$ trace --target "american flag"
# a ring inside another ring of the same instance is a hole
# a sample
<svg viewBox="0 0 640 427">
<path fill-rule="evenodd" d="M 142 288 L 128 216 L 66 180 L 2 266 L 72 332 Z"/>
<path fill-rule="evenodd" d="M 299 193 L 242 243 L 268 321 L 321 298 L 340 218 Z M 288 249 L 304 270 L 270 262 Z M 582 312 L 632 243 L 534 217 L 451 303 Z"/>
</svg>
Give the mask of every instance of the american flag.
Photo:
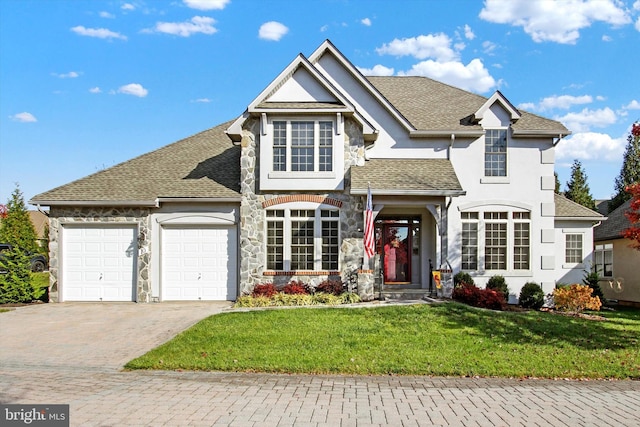
<svg viewBox="0 0 640 427">
<path fill-rule="evenodd" d="M 374 225 L 372 206 L 372 198 L 370 186 L 368 188 L 366 207 L 365 212 L 364 246 L 366 255 L 369 258 L 373 257 L 375 250 Z"/>
</svg>

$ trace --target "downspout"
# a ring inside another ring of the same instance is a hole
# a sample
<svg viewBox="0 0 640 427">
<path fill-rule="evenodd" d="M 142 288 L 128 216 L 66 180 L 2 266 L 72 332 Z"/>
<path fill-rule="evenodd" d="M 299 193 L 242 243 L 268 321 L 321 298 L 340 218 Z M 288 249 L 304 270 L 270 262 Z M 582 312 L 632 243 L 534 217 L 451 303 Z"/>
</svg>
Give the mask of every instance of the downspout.
<svg viewBox="0 0 640 427">
<path fill-rule="evenodd" d="M 557 140 L 551 144 L 553 144 L 553 147 L 556 147 L 559 142 L 565 137 L 568 135 L 559 134 Z"/>
<path fill-rule="evenodd" d="M 447 149 L 447 160 L 451 160 L 451 154 L 455 140 L 455 133 L 452 133 L 451 136 L 451 140 L 449 145 Z"/>
</svg>

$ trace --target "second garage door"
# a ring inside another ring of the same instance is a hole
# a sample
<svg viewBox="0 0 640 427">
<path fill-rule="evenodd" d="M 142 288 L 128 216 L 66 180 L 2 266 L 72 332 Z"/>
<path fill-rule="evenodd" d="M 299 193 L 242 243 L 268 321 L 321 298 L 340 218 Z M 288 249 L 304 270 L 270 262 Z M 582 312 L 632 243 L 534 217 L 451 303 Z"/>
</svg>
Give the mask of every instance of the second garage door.
<svg viewBox="0 0 640 427">
<path fill-rule="evenodd" d="M 234 300 L 237 293 L 236 271 L 237 267 L 237 245 L 236 226 L 191 227 L 187 226 L 165 226 L 162 230 L 162 259 L 161 264 L 162 274 L 161 291 L 163 300 Z"/>
</svg>

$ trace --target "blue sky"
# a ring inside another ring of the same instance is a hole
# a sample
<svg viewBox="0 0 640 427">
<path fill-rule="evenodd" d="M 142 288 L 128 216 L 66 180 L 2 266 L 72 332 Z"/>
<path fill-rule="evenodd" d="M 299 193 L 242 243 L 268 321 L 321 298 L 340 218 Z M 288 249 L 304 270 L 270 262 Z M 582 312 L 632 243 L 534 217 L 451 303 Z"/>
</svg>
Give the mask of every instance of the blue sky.
<svg viewBox="0 0 640 427">
<path fill-rule="evenodd" d="M 361 72 L 371 75 L 424 75 L 488 97 L 497 89 L 519 108 L 563 122 L 574 134 L 557 145 L 556 168 L 564 188 L 574 159 L 581 160 L 594 198 L 607 198 L 613 193 L 631 123 L 640 120 L 640 102 L 638 48 L 640 41 L 640 0 L 557 0 L 415 1 L 313 0 L 305 1 L 215 0 L 129 1 L 1 0 L 0 5 L 0 203 L 5 203 L 18 182 L 26 199 L 234 118 L 300 53 L 309 55 L 326 39 L 330 39 Z"/>
</svg>

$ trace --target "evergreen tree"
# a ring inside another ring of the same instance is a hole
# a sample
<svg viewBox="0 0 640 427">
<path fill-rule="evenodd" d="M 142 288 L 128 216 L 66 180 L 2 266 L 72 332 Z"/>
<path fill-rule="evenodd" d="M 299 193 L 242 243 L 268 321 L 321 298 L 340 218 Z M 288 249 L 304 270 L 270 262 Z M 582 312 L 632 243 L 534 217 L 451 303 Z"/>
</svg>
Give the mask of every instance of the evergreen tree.
<svg viewBox="0 0 640 427">
<path fill-rule="evenodd" d="M 560 182 L 557 172 L 554 172 L 555 182 L 555 187 L 554 191 L 556 194 L 560 194 L 561 183 Z"/>
<path fill-rule="evenodd" d="M 35 253 L 39 251 L 37 240 L 36 232 L 27 210 L 23 197 L 18 185 L 16 187 L 7 203 L 6 217 L 2 221 L 0 228 L 0 242 L 9 244 L 24 251 Z"/>
<path fill-rule="evenodd" d="M 0 260 L 0 292 L 0 304 L 11 303 L 28 303 L 40 297 L 43 291 L 34 289 L 32 285 L 30 266 L 30 258 L 25 252 L 14 246 L 10 251 L 4 251 Z"/>
<path fill-rule="evenodd" d="M 623 163 L 619 174 L 615 181 L 615 188 L 616 194 L 609 204 L 609 212 L 611 212 L 631 198 L 631 194 L 624 190 L 632 184 L 640 182 L 640 123 L 633 123 L 631 131 L 627 139 L 627 144 L 623 158 Z"/>
<path fill-rule="evenodd" d="M 572 168 L 571 178 L 567 184 L 567 190 L 564 195 L 569 199 L 595 211 L 596 207 L 587 182 L 587 178 L 586 174 L 582 168 L 580 161 L 575 159 Z"/>
</svg>

